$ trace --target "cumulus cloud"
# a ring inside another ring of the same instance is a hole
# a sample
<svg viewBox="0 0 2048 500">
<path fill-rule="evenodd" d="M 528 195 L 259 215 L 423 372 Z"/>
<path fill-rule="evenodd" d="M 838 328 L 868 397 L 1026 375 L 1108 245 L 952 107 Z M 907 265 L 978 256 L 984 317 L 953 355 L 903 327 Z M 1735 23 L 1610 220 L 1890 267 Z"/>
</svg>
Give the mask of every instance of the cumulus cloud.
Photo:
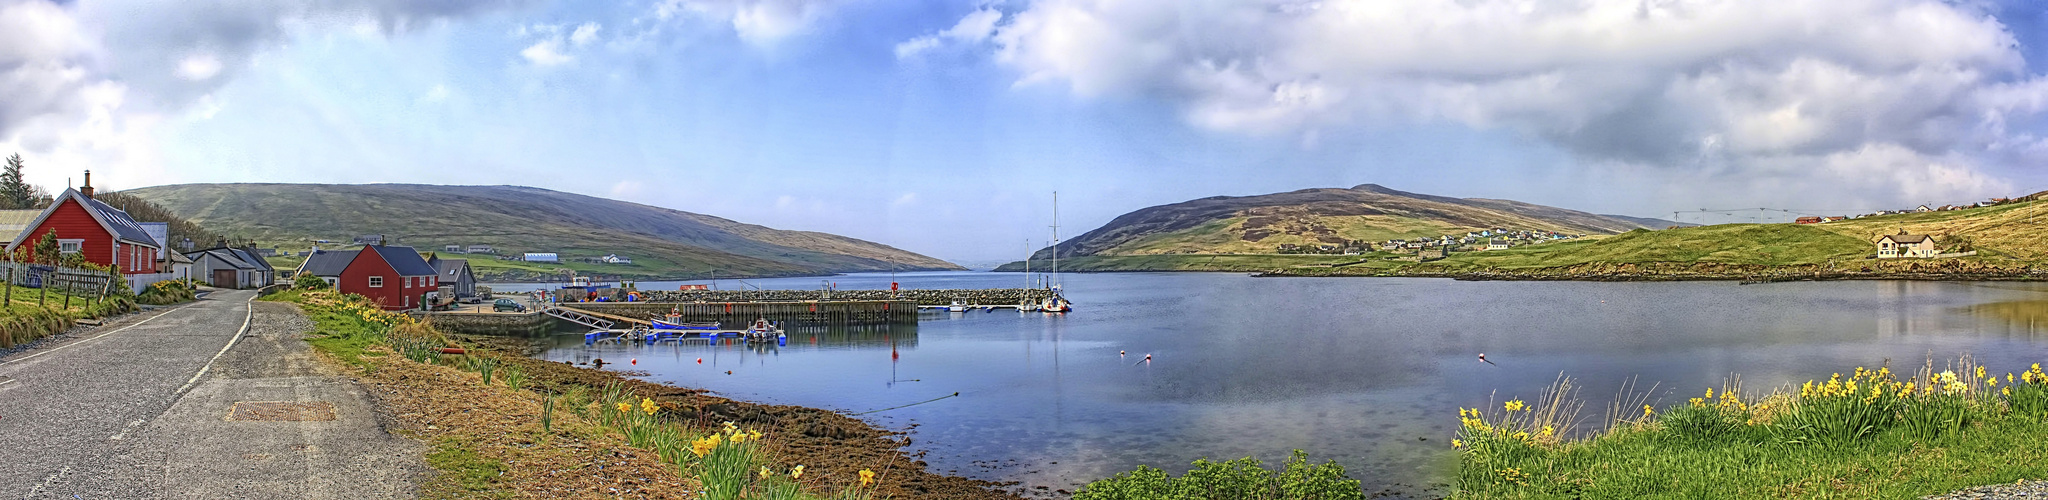
<svg viewBox="0 0 2048 500">
<path fill-rule="evenodd" d="M 687 14 L 706 17 L 727 24 L 746 42 L 761 45 L 767 45 L 803 31 L 848 0 L 663 0 L 656 3 L 653 10 L 654 19 L 667 21 Z"/>
<path fill-rule="evenodd" d="M 2014 36 L 1998 20 L 1969 5 L 1933 0 L 1425 0 L 1400 2 L 1097 0 L 1034 0 L 1013 10 L 986 38 L 950 35 L 961 26 L 982 26 L 984 10 L 968 15 L 952 30 L 904 41 L 896 52 L 913 55 L 948 43 L 979 44 L 1018 75 L 1019 85 L 1058 85 L 1081 97 L 1144 95 L 1176 103 L 1190 123 L 1204 128 L 1250 134 L 1311 134 L 1320 129 L 1359 123 L 1454 123 L 1478 129 L 1508 129 L 1559 147 L 1585 160 L 1671 167 L 1714 165 L 1732 172 L 1767 169 L 1787 161 L 1835 172 L 1842 161 L 1909 169 L 1912 176 L 1885 176 L 1891 186 L 1926 182 L 1959 192 L 1996 187 L 1975 176 L 1972 158 L 1954 155 L 2002 147 L 2019 154 L 2041 148 L 2041 139 L 2006 127 L 2037 122 L 2048 106 L 2048 82 L 2028 73 Z"/>
<path fill-rule="evenodd" d="M 541 67 L 555 66 L 572 62 L 575 58 L 562 52 L 562 41 L 558 38 L 549 38 L 535 43 L 520 51 L 520 55 L 528 61 Z"/>
<path fill-rule="evenodd" d="M 575 45 L 580 46 L 586 45 L 596 40 L 598 31 L 601 29 L 601 24 L 594 22 L 587 22 L 578 26 L 569 37 L 569 41 Z"/>
<path fill-rule="evenodd" d="M 135 183 L 163 174 L 151 146 L 153 132 L 168 116 L 208 117 L 222 105 L 211 94 L 235 76 L 255 54 L 284 42 L 293 30 L 367 28 L 373 33 L 400 34 L 427 23 L 519 3 L 525 0 L 329 0 L 294 2 L 211 0 L 164 2 L 141 0 L 0 0 L 0 97 L 0 149 L 20 152 L 37 163 L 37 175 L 52 175 L 59 170 L 90 168 L 119 172 Z"/>
</svg>

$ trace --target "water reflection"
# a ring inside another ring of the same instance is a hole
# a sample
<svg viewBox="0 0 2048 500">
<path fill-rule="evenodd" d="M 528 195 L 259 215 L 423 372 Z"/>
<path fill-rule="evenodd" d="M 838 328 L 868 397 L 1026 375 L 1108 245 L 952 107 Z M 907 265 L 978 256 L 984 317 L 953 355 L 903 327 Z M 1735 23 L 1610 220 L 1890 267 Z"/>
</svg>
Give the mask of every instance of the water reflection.
<svg viewBox="0 0 2048 500">
<path fill-rule="evenodd" d="M 1779 284 L 1467 282 L 1421 279 L 1259 279 L 1219 274 L 1118 274 L 1068 276 L 1065 289 L 1080 309 L 1064 316 L 1010 311 L 925 314 L 915 328 L 793 330 L 788 346 L 711 343 L 593 349 L 570 337 L 542 356 L 558 360 L 625 357 L 652 380 L 708 389 L 741 399 L 863 412 L 893 408 L 958 391 L 961 397 L 861 416 L 879 425 L 912 431 L 916 448 L 937 471 L 1064 490 L 1142 464 L 1179 471 L 1193 458 L 1256 457 L 1274 463 L 1297 447 L 1345 465 L 1373 491 L 1422 492 L 1446 479 L 1455 459 L 1447 450 L 1457 409 L 1511 397 L 1531 397 L 1562 373 L 1581 380 L 1588 409 L 1602 409 L 1627 380 L 1658 387 L 1659 404 L 1680 401 L 1736 372 L 1756 390 L 1794 383 L 1859 366 L 1905 366 L 1969 352 L 1998 370 L 2041 360 L 2048 321 L 2048 286 L 2021 283 L 1853 282 Z M 891 280 L 926 289 L 1016 285 L 1013 274 L 946 273 L 925 275 L 835 277 L 842 288 L 886 288 Z M 754 281 L 762 287 L 816 287 L 816 279 Z M 1477 362 L 1480 351 L 1498 365 Z"/>
</svg>

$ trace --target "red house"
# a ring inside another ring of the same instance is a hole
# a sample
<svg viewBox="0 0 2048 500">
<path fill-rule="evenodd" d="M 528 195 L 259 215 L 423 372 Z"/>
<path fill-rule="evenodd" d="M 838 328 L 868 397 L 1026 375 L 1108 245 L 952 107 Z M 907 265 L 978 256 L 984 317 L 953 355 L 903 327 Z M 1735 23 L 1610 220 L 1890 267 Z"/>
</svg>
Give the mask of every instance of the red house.
<svg viewBox="0 0 2048 500">
<path fill-rule="evenodd" d="M 341 272 L 335 284 L 339 292 L 362 295 L 381 305 L 383 309 L 396 311 L 419 307 L 425 294 L 438 288 L 438 273 L 412 247 L 373 245 L 358 251 Z"/>
<path fill-rule="evenodd" d="M 85 186 L 80 189 L 66 189 L 5 248 L 8 253 L 24 247 L 33 259 L 34 244 L 47 234 L 54 233 L 62 254 L 80 254 L 86 261 L 105 266 L 118 266 L 124 275 L 158 274 L 156 255 L 161 246 L 127 213 L 92 198 L 93 191 L 88 171 Z"/>
</svg>

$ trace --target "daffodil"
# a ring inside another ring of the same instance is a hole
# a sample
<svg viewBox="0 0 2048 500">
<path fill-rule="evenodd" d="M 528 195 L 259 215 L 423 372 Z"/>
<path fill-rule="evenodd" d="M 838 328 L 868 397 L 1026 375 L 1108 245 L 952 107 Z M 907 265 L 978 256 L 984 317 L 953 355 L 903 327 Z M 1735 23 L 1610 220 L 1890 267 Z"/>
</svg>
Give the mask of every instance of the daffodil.
<svg viewBox="0 0 2048 500">
<path fill-rule="evenodd" d="M 1986 375 L 1986 369 L 1982 366 L 1977 366 L 1975 372 L 1976 378 L 1984 378 Z"/>
<path fill-rule="evenodd" d="M 859 481 L 860 485 L 864 486 L 872 484 L 874 481 L 875 474 L 872 470 L 866 469 L 862 469 L 859 473 Z"/>
<path fill-rule="evenodd" d="M 1458 449 L 1462 448 L 1462 441 L 1454 438 L 1452 441 L 1452 445 L 1454 449 Z"/>
<path fill-rule="evenodd" d="M 634 406 L 632 404 L 624 402 L 616 403 L 616 407 L 619 412 L 624 413 L 630 412 Z"/>
<path fill-rule="evenodd" d="M 649 415 L 655 414 L 659 409 L 658 404 L 648 398 L 643 398 L 641 405 L 642 410 Z"/>
<path fill-rule="evenodd" d="M 773 475 L 773 473 L 769 467 L 761 466 L 758 475 L 761 479 L 765 479 Z"/>
<path fill-rule="evenodd" d="M 791 470 L 790 475 L 792 479 L 800 479 L 804 469 L 804 465 L 797 465 Z"/>
<path fill-rule="evenodd" d="M 1654 411 L 1652 406 L 1647 404 L 1643 406 L 1643 413 L 1644 417 L 1648 417 L 1653 415 Z"/>
<path fill-rule="evenodd" d="M 1525 408 L 1525 403 L 1518 399 L 1504 403 L 1504 409 L 1509 412 L 1520 411 Z"/>
</svg>

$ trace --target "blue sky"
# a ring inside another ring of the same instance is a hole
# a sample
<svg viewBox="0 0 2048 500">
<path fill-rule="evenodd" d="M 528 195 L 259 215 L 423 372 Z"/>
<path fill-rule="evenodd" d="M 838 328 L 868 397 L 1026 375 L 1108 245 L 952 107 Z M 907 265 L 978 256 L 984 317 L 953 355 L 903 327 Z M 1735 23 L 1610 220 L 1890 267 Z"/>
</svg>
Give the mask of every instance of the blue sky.
<svg viewBox="0 0 2048 500">
<path fill-rule="evenodd" d="M 522 184 L 639 202 L 780 228 L 831 231 L 971 264 L 1011 259 L 1047 239 L 1053 191 L 1060 191 L 1062 234 L 1074 236 L 1133 209 L 1196 198 L 1372 183 L 1446 196 L 1505 198 L 1604 213 L 1668 217 L 1676 210 L 1765 206 L 1847 212 L 1925 203 L 1951 203 L 2048 190 L 2048 83 L 2038 62 L 2048 57 L 2044 4 L 1873 0 L 1095 1 L 668 0 L 612 3 L 484 0 L 279 2 L 0 1 L 0 94 L 19 96 L 0 103 L 0 147 L 29 159 L 31 180 L 55 188 L 90 167 L 101 185 L 117 188 L 191 182 Z"/>
</svg>

